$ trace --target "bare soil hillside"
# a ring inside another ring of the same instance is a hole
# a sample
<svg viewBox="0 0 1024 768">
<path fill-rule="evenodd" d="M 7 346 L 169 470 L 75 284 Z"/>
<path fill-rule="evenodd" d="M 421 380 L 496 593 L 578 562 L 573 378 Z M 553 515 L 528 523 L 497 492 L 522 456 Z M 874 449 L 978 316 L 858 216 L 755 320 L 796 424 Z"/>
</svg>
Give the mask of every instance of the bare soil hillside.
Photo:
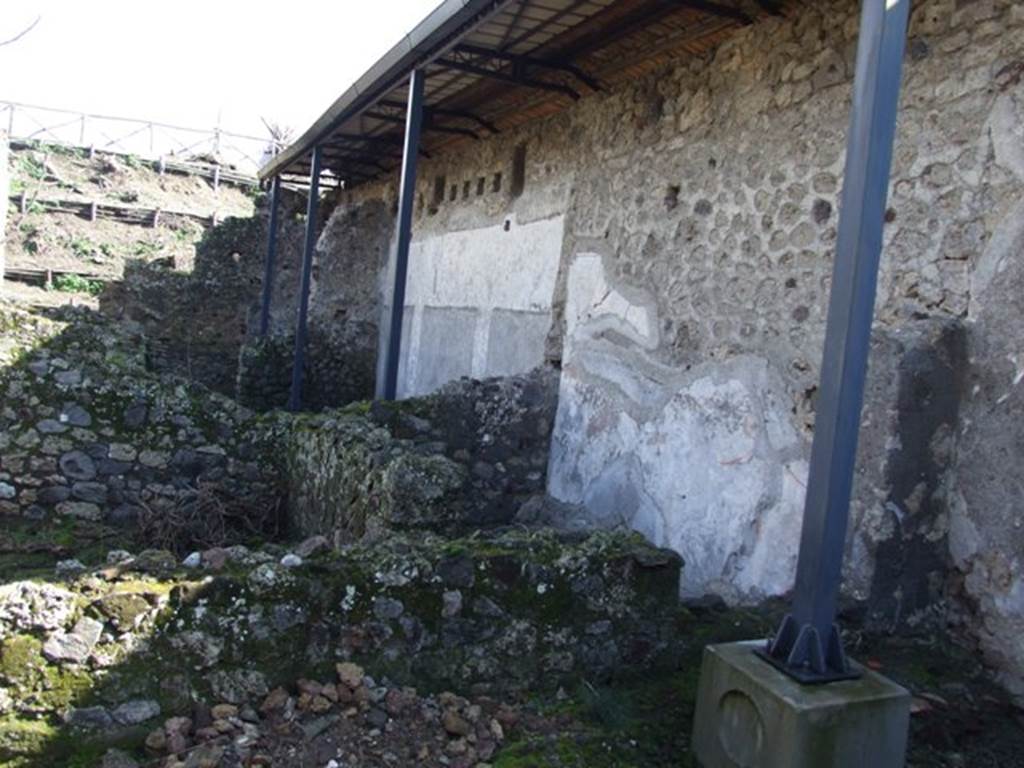
<svg viewBox="0 0 1024 768">
<path fill-rule="evenodd" d="M 125 223 L 102 218 L 93 221 L 77 213 L 52 211 L 43 203 L 54 200 L 105 203 L 188 213 L 206 217 L 249 216 L 253 211 L 253 191 L 222 183 L 215 190 L 212 181 L 200 177 L 170 172 L 161 175 L 150 165 L 130 156 L 98 153 L 92 160 L 84 150 L 47 145 L 30 148 L 12 148 L 10 197 L 26 196 L 23 207 L 18 200 L 10 202 L 7 229 L 7 265 L 9 269 L 46 270 L 86 273 L 108 280 L 120 278 L 127 259 L 162 260 L 178 269 L 191 270 L 195 243 L 205 231 L 202 223 L 186 217 L 163 214 L 157 227 Z"/>
</svg>

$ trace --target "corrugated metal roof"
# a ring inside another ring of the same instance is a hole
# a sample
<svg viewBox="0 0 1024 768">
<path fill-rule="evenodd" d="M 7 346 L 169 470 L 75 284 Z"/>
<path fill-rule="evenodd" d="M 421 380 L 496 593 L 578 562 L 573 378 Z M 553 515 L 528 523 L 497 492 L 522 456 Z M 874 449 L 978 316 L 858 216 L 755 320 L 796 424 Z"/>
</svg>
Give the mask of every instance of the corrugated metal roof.
<svg viewBox="0 0 1024 768">
<path fill-rule="evenodd" d="M 352 186 L 395 172 L 400 164 L 408 79 L 413 69 L 426 67 L 425 118 L 421 149 L 426 155 L 456 141 L 470 141 L 558 111 L 588 93 L 641 75 L 680 53 L 698 54 L 719 43 L 728 33 L 764 14 L 783 13 L 783 3 L 773 0 L 446 0 L 343 94 L 298 140 L 266 165 L 259 174 L 265 179 L 278 174 L 297 181 L 308 175 L 313 147 L 324 146 L 324 163 L 330 174 Z"/>
</svg>

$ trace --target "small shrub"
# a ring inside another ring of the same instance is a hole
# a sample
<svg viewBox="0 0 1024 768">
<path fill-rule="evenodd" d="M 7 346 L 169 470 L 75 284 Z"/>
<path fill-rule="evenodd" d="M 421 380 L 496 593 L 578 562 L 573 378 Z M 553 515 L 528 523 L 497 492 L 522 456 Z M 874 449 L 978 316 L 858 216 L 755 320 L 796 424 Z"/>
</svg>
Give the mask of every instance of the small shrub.
<svg viewBox="0 0 1024 768">
<path fill-rule="evenodd" d="M 66 274 L 64 275 L 59 275 L 54 278 L 52 286 L 54 290 L 61 292 L 80 293 L 86 293 L 90 295 L 95 296 L 102 292 L 104 286 L 101 281 L 93 280 L 74 274 Z"/>
<path fill-rule="evenodd" d="M 77 237 L 70 240 L 68 244 L 71 250 L 76 257 L 85 259 L 92 256 L 96 249 L 95 244 L 87 238 Z"/>
<path fill-rule="evenodd" d="M 159 243 L 142 240 L 137 240 L 132 248 L 132 255 L 139 257 L 149 257 L 158 253 L 161 247 Z"/>
<path fill-rule="evenodd" d="M 62 144 L 54 144 L 48 145 L 48 149 L 54 154 L 67 157 L 80 158 L 87 155 L 87 150 L 74 146 Z"/>
<path fill-rule="evenodd" d="M 19 157 L 18 165 L 20 173 L 36 181 L 42 181 L 48 176 L 44 161 L 39 160 L 32 154 L 26 154 Z"/>
</svg>

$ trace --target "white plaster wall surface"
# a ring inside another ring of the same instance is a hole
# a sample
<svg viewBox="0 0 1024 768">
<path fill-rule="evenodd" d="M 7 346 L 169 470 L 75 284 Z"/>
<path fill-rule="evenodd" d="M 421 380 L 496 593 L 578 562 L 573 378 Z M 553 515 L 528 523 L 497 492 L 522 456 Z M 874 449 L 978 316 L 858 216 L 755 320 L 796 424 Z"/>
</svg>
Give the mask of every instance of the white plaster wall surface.
<svg viewBox="0 0 1024 768">
<path fill-rule="evenodd" d="M 416 240 L 410 250 L 406 311 L 411 317 L 408 337 L 403 340 L 404 372 L 400 395 L 405 396 L 428 393 L 452 379 L 464 376 L 483 378 L 491 375 L 524 372 L 544 362 L 544 341 L 550 321 L 552 303 L 563 238 L 564 217 L 557 216 L 520 225 L 510 216 L 507 224 L 447 233 Z M 535 329 L 531 345 L 516 350 L 516 359 L 510 359 L 503 349 L 491 349 L 491 327 L 496 313 L 516 313 L 523 316 L 523 330 Z M 442 323 L 450 319 L 451 327 L 440 326 L 444 333 L 428 333 L 426 326 L 432 316 Z M 446 352 L 451 346 L 467 352 L 454 358 Z M 531 315 L 541 322 L 529 323 Z M 440 376 L 438 366 L 445 366 Z"/>
<path fill-rule="evenodd" d="M 765 360 L 752 356 L 734 358 L 724 365 L 701 365 L 684 372 L 657 362 L 646 352 L 657 344 L 656 318 L 640 297 L 635 303 L 607 284 L 599 255 L 583 254 L 575 259 L 569 272 L 566 353 L 551 457 L 549 491 L 559 500 L 585 506 L 596 521 L 606 525 L 624 524 L 681 553 L 686 563 L 683 593 L 696 596 L 713 590 L 738 601 L 780 593 L 792 586 L 797 541 L 791 534 L 799 523 L 806 472 L 802 442 L 788 419 L 784 386 Z"/>
</svg>

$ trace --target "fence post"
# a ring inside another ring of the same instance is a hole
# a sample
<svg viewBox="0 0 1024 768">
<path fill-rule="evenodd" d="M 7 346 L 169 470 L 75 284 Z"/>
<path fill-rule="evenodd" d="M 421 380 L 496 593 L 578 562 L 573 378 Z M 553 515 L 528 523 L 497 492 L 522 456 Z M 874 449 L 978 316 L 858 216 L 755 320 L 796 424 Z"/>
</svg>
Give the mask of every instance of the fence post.
<svg viewBox="0 0 1024 768">
<path fill-rule="evenodd" d="M 216 193 L 219 189 L 221 168 L 219 164 L 215 165 L 213 173 L 213 189 Z"/>
<path fill-rule="evenodd" d="M 15 109 L 16 109 L 14 104 L 9 104 L 8 107 L 9 113 L 8 117 L 7 140 L 9 141 L 13 134 L 15 115 Z"/>
<path fill-rule="evenodd" d="M 19 213 L 25 214 L 27 210 L 27 197 L 26 193 L 23 189 L 19 199 Z"/>
<path fill-rule="evenodd" d="M 89 216 L 91 222 L 96 222 L 98 215 L 98 206 L 97 202 L 93 201 L 90 203 Z"/>
<path fill-rule="evenodd" d="M 155 145 L 154 138 L 154 127 L 151 121 L 148 125 L 149 141 L 149 152 L 151 157 L 154 153 L 154 149 Z"/>
<path fill-rule="evenodd" d="M 78 141 L 79 146 L 85 146 L 86 130 L 86 115 L 83 113 L 80 118 L 79 143 Z"/>
</svg>

